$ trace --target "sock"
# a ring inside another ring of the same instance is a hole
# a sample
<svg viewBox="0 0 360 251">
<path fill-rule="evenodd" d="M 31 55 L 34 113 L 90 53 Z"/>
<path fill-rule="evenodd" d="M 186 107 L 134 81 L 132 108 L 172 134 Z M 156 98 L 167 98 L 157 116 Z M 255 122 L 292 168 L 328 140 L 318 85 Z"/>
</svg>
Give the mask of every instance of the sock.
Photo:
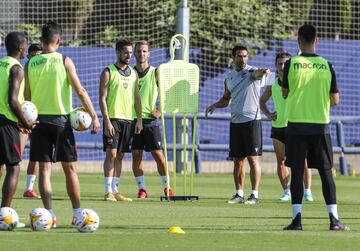
<svg viewBox="0 0 360 251">
<path fill-rule="evenodd" d="M 312 193 L 311 194 L 311 189 L 304 189 L 304 194 L 307 195 L 311 195 Z"/>
<path fill-rule="evenodd" d="M 48 210 L 54 219 L 55 217 L 56 219 L 56 216 L 53 210 L 54 209 L 48 209 Z"/>
<path fill-rule="evenodd" d="M 244 191 L 242 190 L 236 190 L 236 194 L 237 194 L 242 197 L 244 197 Z"/>
<path fill-rule="evenodd" d="M 145 187 L 144 176 L 142 175 L 143 176 L 139 176 L 135 177 L 137 184 L 139 189 L 144 189 L 145 191 Z"/>
<path fill-rule="evenodd" d="M 300 214 L 302 210 L 302 204 L 292 204 L 293 219 L 295 219 L 295 218 L 299 212 Z"/>
<path fill-rule="evenodd" d="M 166 176 L 161 176 L 162 184 L 163 191 L 166 187 L 167 185 L 166 179 Z M 169 187 L 171 188 L 170 185 Z"/>
<path fill-rule="evenodd" d="M 114 193 L 118 193 L 118 189 L 120 181 L 120 177 L 113 177 L 111 185 L 112 191 Z"/>
<path fill-rule="evenodd" d="M 338 220 L 339 218 L 338 217 L 337 204 L 329 204 L 331 205 L 327 205 L 327 210 L 330 215 L 330 213 Z"/>
<path fill-rule="evenodd" d="M 112 188 L 111 186 L 113 177 L 105 177 L 105 194 L 110 193 L 112 192 Z"/>
<path fill-rule="evenodd" d="M 258 198 L 258 191 L 256 190 L 252 190 L 251 194 L 252 194 L 256 197 L 254 198 Z"/>
<path fill-rule="evenodd" d="M 80 208 L 73 208 L 73 216 L 74 216 L 81 213 L 82 211 L 82 209 Z"/>
<path fill-rule="evenodd" d="M 288 187 L 287 186 L 284 190 L 285 195 L 286 194 L 290 194 L 290 188 Z"/>
<path fill-rule="evenodd" d="M 36 179 L 36 175 L 27 175 L 26 181 L 26 185 L 25 189 L 26 191 L 29 190 L 33 190 L 33 187 Z"/>
</svg>

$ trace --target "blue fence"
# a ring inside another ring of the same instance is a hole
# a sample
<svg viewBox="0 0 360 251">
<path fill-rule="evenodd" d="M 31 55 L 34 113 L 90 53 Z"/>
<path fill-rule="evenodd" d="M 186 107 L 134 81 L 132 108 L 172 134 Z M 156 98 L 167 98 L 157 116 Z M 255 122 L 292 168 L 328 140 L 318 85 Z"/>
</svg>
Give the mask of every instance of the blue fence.
<svg viewBox="0 0 360 251">
<path fill-rule="evenodd" d="M 350 151 L 358 154 L 356 146 L 349 149 L 346 145 L 356 145 L 360 144 L 360 136 L 359 123 L 354 123 L 360 115 L 359 106 L 360 108 L 360 90 L 358 82 L 358 73 L 360 66 L 359 60 L 360 56 L 360 41 L 348 41 L 344 40 L 336 41 L 326 41 L 320 41 L 317 52 L 329 60 L 333 65 L 337 74 L 337 79 L 340 91 L 341 102 L 339 106 L 331 110 L 333 120 L 342 116 L 345 120 L 341 119 L 342 144 L 343 149 L 345 153 Z M 81 81 L 88 91 L 97 111 L 99 111 L 98 98 L 98 84 L 100 74 L 103 68 L 115 61 L 115 54 L 113 48 L 104 48 L 100 47 L 94 48 L 79 47 L 79 48 L 64 47 L 60 49 L 60 52 L 70 57 L 74 60 Z M 223 149 L 227 149 L 229 122 L 225 119 L 212 119 L 205 121 L 200 121 L 198 133 L 199 133 L 199 149 L 201 152 L 201 159 L 207 161 L 223 160 L 227 158 L 227 152 Z M 200 89 L 199 112 L 204 112 L 207 106 L 217 100 L 223 93 L 225 73 L 230 69 L 224 69 L 223 73 L 218 74 L 215 78 L 208 79 L 202 84 Z M 102 148 L 102 138 L 100 134 L 94 136 L 87 133 L 77 133 L 76 136 L 79 147 L 79 153 L 80 159 L 93 160 L 100 160 L 104 158 L 102 151 L 98 150 Z M 249 63 L 259 67 L 269 67 L 274 70 L 274 60 L 276 52 L 275 48 L 272 47 L 265 51 L 260 51 L 257 56 L 251 59 Z M 155 49 L 151 49 L 151 57 L 150 64 L 156 66 L 169 60 L 168 49 Z M 271 127 L 270 123 L 264 123 L 263 127 L 264 143 L 264 149 L 271 149 L 270 129 Z M 283 41 L 280 48 L 296 55 L 297 49 L 297 41 Z M 334 145 L 338 146 L 338 126 L 336 121 L 331 124 L 331 133 L 334 140 Z M 190 55 L 190 62 L 201 53 L 201 49 L 192 49 Z M 225 115 L 219 115 L 226 118 L 230 112 L 229 107 L 216 112 L 221 112 Z M 221 151 L 209 148 L 213 145 L 221 147 Z M 1 46 L 0 51 L 1 56 L 5 55 L 5 50 Z M 170 132 L 167 139 L 172 143 L 172 134 Z M 74 106 L 80 105 L 77 99 L 74 99 Z M 353 48 L 353 50 L 345 50 L 344 47 Z M 171 120 L 166 124 L 171 128 Z M 127 154 L 126 158 L 131 158 Z"/>
</svg>

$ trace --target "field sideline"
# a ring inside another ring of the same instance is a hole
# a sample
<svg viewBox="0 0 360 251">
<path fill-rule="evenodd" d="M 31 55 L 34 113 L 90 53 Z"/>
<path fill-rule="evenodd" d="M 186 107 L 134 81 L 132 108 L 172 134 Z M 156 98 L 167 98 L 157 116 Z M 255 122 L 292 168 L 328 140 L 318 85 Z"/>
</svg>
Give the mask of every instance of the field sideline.
<svg viewBox="0 0 360 251">
<path fill-rule="evenodd" d="M 135 199 L 132 203 L 114 203 L 102 201 L 103 191 L 103 179 L 101 174 L 91 173 L 80 173 L 82 208 L 93 208 L 100 216 L 101 221 L 99 230 L 92 234 L 81 234 L 70 226 L 71 218 L 70 202 L 67 198 L 63 174 L 55 172 L 52 177 L 54 198 L 53 206 L 58 219 L 59 228 L 44 232 L 33 232 L 28 228 L 18 229 L 14 232 L 0 232 L 1 250 L 77 250 L 81 251 L 98 250 L 172 250 L 269 250 L 357 250 L 360 246 L 360 197 L 358 192 L 360 188 L 360 177 L 336 177 L 339 209 L 339 214 L 343 222 L 353 229 L 349 232 L 330 232 L 327 215 L 321 192 L 319 176 L 315 175 L 313 181 L 314 202 L 304 204 L 303 219 L 304 232 L 283 232 L 281 228 L 290 222 L 291 214 L 291 203 L 279 203 L 275 201 L 282 192 L 276 175 L 264 175 L 261 182 L 260 191 L 261 201 L 259 205 L 230 205 L 224 202 L 233 194 L 232 174 L 205 174 L 195 177 L 195 195 L 201 196 L 198 202 L 159 202 L 159 196 L 161 195 L 160 178 L 153 174 L 145 176 L 150 198 L 146 200 Z M 13 208 L 17 211 L 23 223 L 31 209 L 42 206 L 41 200 L 28 200 L 22 198 L 25 175 L 22 171 L 16 197 L 13 202 Z M 136 185 L 131 173 L 123 173 L 121 183 L 122 193 L 134 198 L 137 192 Z M 169 234 L 166 229 L 175 225 L 182 227 L 186 234 Z M 250 191 L 248 175 L 246 181 L 246 194 Z M 180 176 L 177 184 L 182 184 Z M 179 195 L 183 188 L 178 187 Z"/>
</svg>

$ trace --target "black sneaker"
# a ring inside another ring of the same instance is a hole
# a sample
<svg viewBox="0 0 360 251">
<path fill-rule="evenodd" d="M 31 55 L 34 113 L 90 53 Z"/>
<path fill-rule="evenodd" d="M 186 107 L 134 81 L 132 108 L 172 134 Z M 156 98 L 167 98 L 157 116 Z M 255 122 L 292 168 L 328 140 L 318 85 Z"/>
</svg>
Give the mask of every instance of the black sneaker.
<svg viewBox="0 0 360 251">
<path fill-rule="evenodd" d="M 283 228 L 283 230 L 304 230 L 302 229 L 301 220 L 301 213 L 298 213 L 296 216 L 289 225 Z"/>
<path fill-rule="evenodd" d="M 245 204 L 249 204 L 254 205 L 252 204 L 257 204 L 259 203 L 259 199 L 255 197 L 255 196 L 254 194 L 250 194 L 250 195 L 247 199 L 245 203 Z"/>
<path fill-rule="evenodd" d="M 334 217 L 332 213 L 329 214 L 330 221 L 330 225 L 329 230 L 340 231 L 349 231 L 350 229 L 351 228 L 347 226 L 342 224 L 341 223 L 339 220 Z"/>
<path fill-rule="evenodd" d="M 239 203 L 241 204 L 245 202 L 244 198 L 239 195 L 236 193 L 231 199 L 227 201 L 229 204 L 235 204 Z"/>
</svg>

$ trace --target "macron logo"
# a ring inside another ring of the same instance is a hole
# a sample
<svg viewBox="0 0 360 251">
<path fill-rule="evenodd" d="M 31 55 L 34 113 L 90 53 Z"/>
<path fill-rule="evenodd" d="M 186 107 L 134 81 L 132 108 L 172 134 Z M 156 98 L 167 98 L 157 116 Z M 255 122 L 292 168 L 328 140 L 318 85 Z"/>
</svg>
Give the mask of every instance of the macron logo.
<svg viewBox="0 0 360 251">
<path fill-rule="evenodd" d="M 311 69 L 322 70 L 326 70 L 327 68 L 325 64 L 317 63 L 294 63 L 294 68 L 295 70 L 302 69 Z"/>
</svg>

